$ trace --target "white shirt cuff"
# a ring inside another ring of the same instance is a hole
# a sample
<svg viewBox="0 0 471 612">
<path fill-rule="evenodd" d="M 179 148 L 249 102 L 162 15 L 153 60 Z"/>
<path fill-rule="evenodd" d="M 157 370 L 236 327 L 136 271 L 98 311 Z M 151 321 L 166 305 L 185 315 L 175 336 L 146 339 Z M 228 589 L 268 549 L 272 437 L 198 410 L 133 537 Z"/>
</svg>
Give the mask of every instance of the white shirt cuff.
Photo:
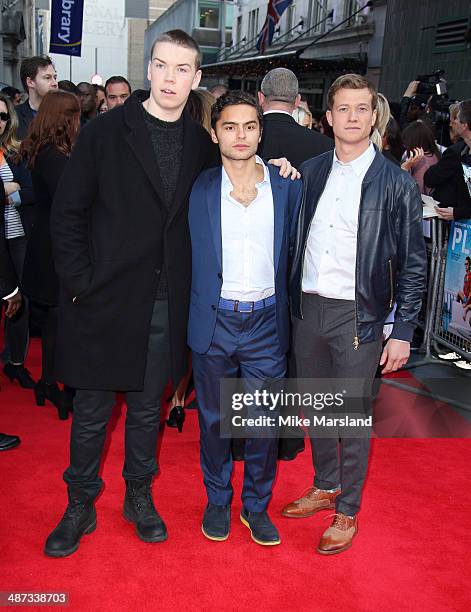
<svg viewBox="0 0 471 612">
<path fill-rule="evenodd" d="M 18 293 L 19 289 L 18 286 L 13 292 L 8 295 L 4 297 L 3 296 L 3 300 L 7 300 L 13 297 Z"/>
</svg>

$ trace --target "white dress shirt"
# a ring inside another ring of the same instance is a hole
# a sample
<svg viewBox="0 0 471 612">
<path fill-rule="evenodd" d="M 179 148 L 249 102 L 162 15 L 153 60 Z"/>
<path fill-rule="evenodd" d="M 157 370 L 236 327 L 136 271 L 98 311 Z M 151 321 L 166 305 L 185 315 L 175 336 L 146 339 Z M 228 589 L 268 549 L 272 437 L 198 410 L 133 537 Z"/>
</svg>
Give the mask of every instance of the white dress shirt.
<svg viewBox="0 0 471 612">
<path fill-rule="evenodd" d="M 230 194 L 233 188 L 226 170 L 222 168 L 221 199 L 221 218 L 223 281 L 221 296 L 226 299 L 245 301 L 258 301 L 274 294 L 274 207 L 269 172 L 261 159 L 257 155 L 256 162 L 264 167 L 264 179 L 256 185 L 257 197 L 247 206 L 239 203 Z"/>
<path fill-rule="evenodd" d="M 358 222 L 362 181 L 375 156 L 375 148 L 371 143 L 365 152 L 349 163 L 341 163 L 334 150 L 332 169 L 318 204 L 308 235 L 303 268 L 302 291 L 308 293 L 316 293 L 327 298 L 355 300 L 355 276 Z"/>
</svg>

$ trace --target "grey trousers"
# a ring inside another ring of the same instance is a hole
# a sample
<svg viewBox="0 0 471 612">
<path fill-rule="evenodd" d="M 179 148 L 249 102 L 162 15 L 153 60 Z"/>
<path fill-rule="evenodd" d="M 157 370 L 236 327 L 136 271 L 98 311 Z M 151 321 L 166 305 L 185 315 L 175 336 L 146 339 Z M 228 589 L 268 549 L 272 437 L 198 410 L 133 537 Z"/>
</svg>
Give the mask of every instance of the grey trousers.
<svg viewBox="0 0 471 612">
<path fill-rule="evenodd" d="M 293 344 L 292 348 L 296 366 L 296 370 L 298 378 L 348 379 L 348 378 L 360 380 L 363 387 L 363 410 L 368 414 L 371 408 L 371 391 L 382 348 L 381 340 L 359 345 L 358 350 L 354 349 L 353 340 L 356 335 L 355 322 L 355 307 L 353 301 L 324 298 L 318 295 L 303 293 L 303 320 L 293 318 Z M 370 443 L 369 436 L 352 438 L 335 436 L 329 437 L 316 436 L 316 428 L 310 428 L 311 449 L 315 473 L 314 486 L 323 489 L 333 489 L 340 486 L 342 491 L 336 501 L 336 510 L 350 516 L 354 515 L 359 511 L 363 485 L 366 476 Z"/>
</svg>

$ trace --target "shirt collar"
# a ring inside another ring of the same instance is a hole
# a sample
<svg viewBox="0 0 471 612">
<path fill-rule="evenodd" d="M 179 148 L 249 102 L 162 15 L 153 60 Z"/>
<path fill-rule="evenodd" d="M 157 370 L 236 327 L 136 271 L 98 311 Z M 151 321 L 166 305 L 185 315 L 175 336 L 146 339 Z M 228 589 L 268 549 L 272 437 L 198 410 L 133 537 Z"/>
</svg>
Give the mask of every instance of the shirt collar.
<svg viewBox="0 0 471 612">
<path fill-rule="evenodd" d="M 346 166 L 351 167 L 357 176 L 360 176 L 365 173 L 371 164 L 375 156 L 376 152 L 373 144 L 370 142 L 368 147 L 360 156 L 353 160 L 347 163 L 341 162 L 338 158 L 334 149 L 333 158 L 333 167 L 344 167 Z"/>
<path fill-rule="evenodd" d="M 258 155 L 256 155 L 256 163 L 262 165 L 264 170 L 264 176 L 262 180 L 256 186 L 260 186 L 265 183 L 270 183 L 270 179 L 268 167 Z M 223 165 L 222 168 L 222 189 L 227 192 L 232 191 L 233 187 L 229 177 Z"/>
<path fill-rule="evenodd" d="M 291 117 L 292 117 L 292 114 L 286 111 L 280 110 L 268 110 L 263 113 L 264 116 L 270 114 L 285 114 Z"/>
</svg>

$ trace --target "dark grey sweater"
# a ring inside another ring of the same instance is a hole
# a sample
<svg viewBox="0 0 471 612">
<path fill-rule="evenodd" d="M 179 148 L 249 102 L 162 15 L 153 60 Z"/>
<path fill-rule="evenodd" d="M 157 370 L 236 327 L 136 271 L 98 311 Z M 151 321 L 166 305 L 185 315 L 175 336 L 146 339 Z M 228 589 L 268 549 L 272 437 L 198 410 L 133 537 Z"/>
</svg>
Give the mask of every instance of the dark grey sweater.
<svg viewBox="0 0 471 612">
<path fill-rule="evenodd" d="M 146 124 L 150 134 L 156 158 L 158 169 L 164 189 L 161 195 L 164 204 L 168 212 L 175 195 L 177 183 L 179 175 L 183 153 L 183 116 L 174 122 L 165 122 L 153 116 L 143 109 Z M 157 292 L 156 299 L 167 299 L 168 295 L 167 290 L 167 284 L 165 268 L 165 261 L 163 261 L 162 271 Z"/>
</svg>

